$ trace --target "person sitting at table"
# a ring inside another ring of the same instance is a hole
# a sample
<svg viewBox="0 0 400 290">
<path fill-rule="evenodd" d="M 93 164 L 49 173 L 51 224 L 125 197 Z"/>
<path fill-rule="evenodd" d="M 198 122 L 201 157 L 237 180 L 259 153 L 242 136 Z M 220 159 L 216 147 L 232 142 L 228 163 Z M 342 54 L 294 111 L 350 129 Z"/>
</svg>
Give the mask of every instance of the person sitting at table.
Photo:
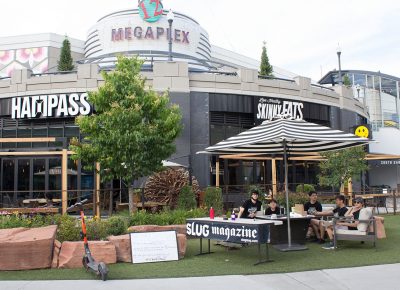
<svg viewBox="0 0 400 290">
<path fill-rule="evenodd" d="M 345 212 L 345 217 L 351 218 L 351 221 L 344 221 L 336 223 L 336 229 L 355 230 L 356 232 L 359 221 L 360 210 L 364 208 L 364 200 L 361 198 L 356 198 L 355 201 L 354 205 L 352 208 L 348 209 L 346 213 Z M 333 236 L 333 226 L 328 228 L 327 229 L 327 233 L 329 237 L 330 241 L 328 244 L 323 247 L 323 249 L 334 249 Z"/>
<path fill-rule="evenodd" d="M 280 215 L 280 208 L 277 204 L 277 201 L 275 199 L 271 199 L 268 204 L 270 206 L 266 209 L 265 214 L 266 215 L 274 215 L 272 214 Z"/>
<path fill-rule="evenodd" d="M 335 197 L 336 208 L 334 209 L 321 212 L 316 212 L 314 215 L 318 217 L 330 216 L 334 216 L 336 218 L 341 217 L 345 217 L 346 214 L 348 210 L 345 204 L 345 198 L 343 195 L 339 195 Z M 320 221 L 320 232 L 321 240 L 323 240 L 325 235 L 325 232 L 329 231 L 333 231 L 333 225 L 332 221 Z"/>
<path fill-rule="evenodd" d="M 238 213 L 238 218 L 254 218 L 256 217 L 256 213 L 257 211 L 261 211 L 262 203 L 258 200 L 259 196 L 259 192 L 256 190 L 252 190 L 250 199 L 244 202 L 244 203 L 240 208 L 239 215 Z"/>
<path fill-rule="evenodd" d="M 318 202 L 318 195 L 316 191 L 312 191 L 308 193 L 309 197 L 309 202 L 305 203 L 304 206 L 304 211 L 305 211 L 310 215 L 315 215 L 320 212 L 322 212 L 322 207 L 321 203 Z M 319 227 L 320 221 L 317 217 L 317 219 L 311 219 L 310 224 L 310 226 L 316 237 L 315 241 L 317 241 L 321 243 L 322 243 L 326 242 L 322 240 Z"/>
</svg>

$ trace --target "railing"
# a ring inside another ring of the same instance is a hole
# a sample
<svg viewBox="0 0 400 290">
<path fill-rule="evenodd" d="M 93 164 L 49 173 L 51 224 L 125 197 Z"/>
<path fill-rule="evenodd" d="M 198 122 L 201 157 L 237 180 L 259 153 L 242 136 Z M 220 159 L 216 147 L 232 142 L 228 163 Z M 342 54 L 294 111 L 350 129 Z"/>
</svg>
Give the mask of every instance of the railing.
<svg viewBox="0 0 400 290">
<path fill-rule="evenodd" d="M 295 81 L 290 79 L 280 78 L 275 77 L 271 76 L 259 75 L 258 78 L 261 79 L 276 80 L 280 81 L 284 81 L 288 82 L 295 83 Z"/>
<path fill-rule="evenodd" d="M 311 84 L 311 87 L 319 88 L 324 90 L 328 90 L 334 92 L 334 89 L 330 88 L 315 84 Z"/>
</svg>

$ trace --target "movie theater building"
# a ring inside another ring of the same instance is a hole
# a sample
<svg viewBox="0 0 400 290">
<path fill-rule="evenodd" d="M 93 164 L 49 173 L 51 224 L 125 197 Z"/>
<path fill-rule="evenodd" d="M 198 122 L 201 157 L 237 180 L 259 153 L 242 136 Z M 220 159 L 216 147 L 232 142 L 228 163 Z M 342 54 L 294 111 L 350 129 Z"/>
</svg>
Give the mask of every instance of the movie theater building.
<svg viewBox="0 0 400 290">
<path fill-rule="evenodd" d="M 177 152 L 169 160 L 186 165 L 191 164 L 193 172 L 202 187 L 215 184 L 218 178 L 228 196 L 234 196 L 250 184 L 272 184 L 272 160 L 220 160 L 218 173 L 216 169 L 216 158 L 195 154 L 208 146 L 273 118 L 279 114 L 289 114 L 298 119 L 303 119 L 350 132 L 355 126 L 366 123 L 368 119 L 367 111 L 363 104 L 354 98 L 351 90 L 337 86 L 328 89 L 314 84 L 308 79 L 275 67 L 275 78 L 260 77 L 258 73 L 258 61 L 212 45 L 206 31 L 193 18 L 177 12 L 171 27 L 173 60 L 168 62 L 169 38 L 170 30 L 166 11 L 150 18 L 155 12 L 148 7 L 146 13 L 140 8 L 131 10 L 116 12 L 101 18 L 89 31 L 85 41 L 71 39 L 73 56 L 77 63 L 74 71 L 60 73 L 55 68 L 64 36 L 45 34 L 0 38 L 0 139 L 0 186 L 3 205 L 14 204 L 21 199 L 29 197 L 42 197 L 44 192 L 53 191 L 58 194 L 67 186 L 69 198 L 82 195 L 90 195 L 93 189 L 95 176 L 92 172 L 85 171 L 81 163 L 63 158 L 71 138 L 81 136 L 75 121 L 76 116 L 92 114 L 93 109 L 87 100 L 87 93 L 95 90 L 104 83 L 100 71 L 114 69 L 116 54 L 138 55 L 145 60 L 142 73 L 147 79 L 146 84 L 158 92 L 170 91 L 171 102 L 179 105 L 183 114 L 184 131 L 176 142 Z M 317 167 L 315 162 L 291 162 L 290 183 L 316 183 Z M 282 165 L 277 161 L 277 178 L 282 181 Z M 68 166 L 66 183 L 60 171 L 63 165 Z M 36 138 L 26 142 L 14 138 Z M 151 1 L 142 1 L 146 6 Z"/>
</svg>

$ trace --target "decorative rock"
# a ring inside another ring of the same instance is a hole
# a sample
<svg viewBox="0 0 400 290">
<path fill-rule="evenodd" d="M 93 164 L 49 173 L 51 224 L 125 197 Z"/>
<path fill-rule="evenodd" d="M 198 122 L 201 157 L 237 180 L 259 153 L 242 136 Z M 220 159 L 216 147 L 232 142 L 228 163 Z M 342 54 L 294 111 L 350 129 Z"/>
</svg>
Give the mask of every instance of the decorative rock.
<svg viewBox="0 0 400 290">
<path fill-rule="evenodd" d="M 82 263 L 82 259 L 85 253 L 84 250 L 84 246 L 83 242 L 63 242 L 61 248 L 59 259 L 58 268 L 64 269 L 68 269 L 79 268 L 83 267 Z M 97 262 L 103 262 L 107 264 L 113 264 L 117 262 L 116 248 L 111 242 L 107 241 L 93 241 L 88 243 L 92 254 L 94 258 Z"/>
<path fill-rule="evenodd" d="M 183 259 L 185 257 L 187 246 L 187 239 L 186 234 L 177 234 L 178 246 L 179 259 Z"/>
<path fill-rule="evenodd" d="M 134 226 L 129 228 L 128 231 L 129 232 L 151 232 L 170 231 L 176 231 L 178 235 L 179 234 L 183 234 L 186 235 L 186 225 L 173 225 L 165 226 L 149 225 L 146 225 L 142 226 Z"/>
<path fill-rule="evenodd" d="M 59 256 L 61 249 L 62 243 L 57 240 L 55 240 L 54 243 L 53 255 L 51 268 L 53 269 L 58 268 L 58 262 Z"/>
<path fill-rule="evenodd" d="M 130 236 L 128 235 L 123 235 L 121 236 L 112 236 L 108 237 L 108 241 L 109 241 L 114 245 L 116 249 L 117 261 L 119 262 L 132 263 L 131 250 Z"/>
<path fill-rule="evenodd" d="M 22 228 L 6 230 L 0 230 L 0 270 L 26 270 L 50 268 L 52 264 L 53 247 L 57 228 L 57 226 L 48 226 L 48 227 L 29 229 L 22 229 Z"/>
</svg>

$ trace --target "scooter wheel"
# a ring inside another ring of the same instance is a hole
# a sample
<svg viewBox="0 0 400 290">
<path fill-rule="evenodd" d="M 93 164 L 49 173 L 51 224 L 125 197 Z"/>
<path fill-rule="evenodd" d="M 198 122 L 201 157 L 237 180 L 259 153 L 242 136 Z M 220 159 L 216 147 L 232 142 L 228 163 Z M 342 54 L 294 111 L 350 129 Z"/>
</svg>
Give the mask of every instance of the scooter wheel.
<svg viewBox="0 0 400 290">
<path fill-rule="evenodd" d="M 102 281 L 106 281 L 107 280 L 108 270 L 106 265 L 104 264 L 106 263 L 100 262 L 98 266 L 98 271 L 102 280 Z"/>
<path fill-rule="evenodd" d="M 89 268 L 88 264 L 89 262 L 89 261 L 87 257 L 85 255 L 82 260 L 82 263 L 84 267 L 86 270 L 87 272 Z"/>
</svg>

